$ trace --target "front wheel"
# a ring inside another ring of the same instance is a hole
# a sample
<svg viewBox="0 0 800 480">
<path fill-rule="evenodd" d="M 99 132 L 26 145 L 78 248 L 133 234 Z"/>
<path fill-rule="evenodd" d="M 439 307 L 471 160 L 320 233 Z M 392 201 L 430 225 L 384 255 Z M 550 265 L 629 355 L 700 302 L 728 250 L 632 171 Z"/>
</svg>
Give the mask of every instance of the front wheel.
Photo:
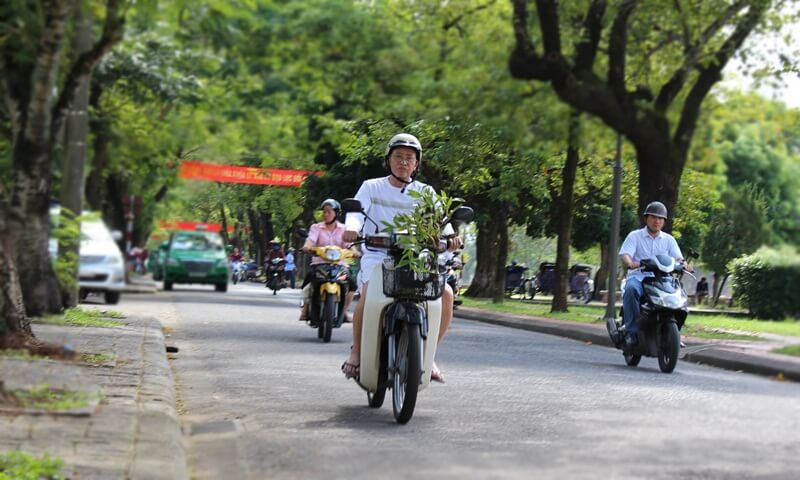
<svg viewBox="0 0 800 480">
<path fill-rule="evenodd" d="M 422 341 L 419 326 L 403 323 L 401 333 L 395 337 L 396 351 L 393 382 L 393 410 L 396 421 L 401 424 L 407 423 L 413 415 L 422 374 Z"/>
<path fill-rule="evenodd" d="M 318 326 L 318 337 L 322 339 L 324 343 L 329 343 L 331 339 L 333 327 L 336 317 L 337 312 L 336 303 L 336 296 L 329 294 L 327 294 L 321 317 Z"/>
<path fill-rule="evenodd" d="M 662 330 L 661 340 L 658 351 L 658 361 L 660 370 L 664 373 L 671 373 L 674 369 L 677 363 L 680 349 L 680 333 L 675 322 L 670 321 L 661 326 Z"/>
<path fill-rule="evenodd" d="M 624 353 L 624 358 L 627 365 L 632 367 L 636 367 L 639 363 L 641 359 L 641 355 L 629 353 Z"/>
</svg>

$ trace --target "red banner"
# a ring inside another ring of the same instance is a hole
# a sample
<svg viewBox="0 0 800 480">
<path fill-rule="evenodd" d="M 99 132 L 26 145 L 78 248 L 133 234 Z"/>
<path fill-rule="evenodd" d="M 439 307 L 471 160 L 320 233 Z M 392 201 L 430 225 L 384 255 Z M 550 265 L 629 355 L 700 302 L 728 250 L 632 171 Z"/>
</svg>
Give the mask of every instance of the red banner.
<svg viewBox="0 0 800 480">
<path fill-rule="evenodd" d="M 284 186 L 300 186 L 308 175 L 319 175 L 323 173 L 301 170 L 272 169 L 212 164 L 190 161 L 185 161 L 180 164 L 179 177 L 188 179 L 212 181 L 227 183 L 237 183 Z"/>
<path fill-rule="evenodd" d="M 221 224 L 213 223 L 202 223 L 187 221 L 159 221 L 158 227 L 167 230 L 193 231 L 200 230 L 211 232 L 221 232 L 222 229 Z M 228 233 L 233 233 L 235 229 L 233 225 L 229 225 L 227 228 Z"/>
</svg>

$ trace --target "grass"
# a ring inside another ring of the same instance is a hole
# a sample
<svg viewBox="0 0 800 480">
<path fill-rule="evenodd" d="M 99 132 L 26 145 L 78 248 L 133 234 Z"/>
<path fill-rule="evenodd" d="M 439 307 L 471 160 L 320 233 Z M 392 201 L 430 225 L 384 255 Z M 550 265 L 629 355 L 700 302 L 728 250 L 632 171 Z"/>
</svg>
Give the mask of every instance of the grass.
<svg viewBox="0 0 800 480">
<path fill-rule="evenodd" d="M 49 385 L 45 383 L 34 385 L 30 390 L 11 390 L 6 392 L 13 396 L 21 407 L 39 409 L 50 411 L 59 411 L 68 410 L 85 407 L 88 405 L 90 397 L 88 393 L 80 391 L 60 390 L 51 389 Z"/>
<path fill-rule="evenodd" d="M 800 345 L 790 345 L 777 349 L 773 350 L 773 352 L 783 354 L 794 356 L 800 356 Z"/>
<path fill-rule="evenodd" d="M 28 350 L 18 349 L 0 349 L 0 357 L 5 357 L 26 360 L 41 360 L 47 358 L 43 356 L 31 354 Z"/>
<path fill-rule="evenodd" d="M 84 309 L 79 307 L 75 307 L 66 310 L 63 315 L 48 315 L 37 319 L 38 322 L 47 324 L 73 326 L 114 328 L 123 325 L 115 319 L 124 318 L 123 314 L 115 311 L 94 309 Z"/>
<path fill-rule="evenodd" d="M 89 353 L 81 353 L 81 360 L 85 363 L 93 365 L 100 365 L 109 363 L 113 362 L 116 358 L 116 356 L 112 354 L 102 353 L 97 353 L 93 354 Z"/>
<path fill-rule="evenodd" d="M 800 321 L 793 320 L 777 321 L 767 321 L 733 317 L 722 315 L 704 315 L 697 313 L 690 313 L 686 323 L 688 329 L 687 334 L 706 338 L 725 339 L 739 339 L 754 340 L 757 335 L 764 333 L 800 337 Z M 461 297 L 464 306 L 511 314 L 527 315 L 586 323 L 595 323 L 602 324 L 605 311 L 605 307 L 578 305 L 569 305 L 569 312 L 563 313 L 550 313 L 550 304 L 537 304 L 523 302 L 517 299 L 507 300 L 500 304 L 494 304 L 490 299 L 480 299 Z"/>
<path fill-rule="evenodd" d="M 18 450 L 0 454 L 0 480 L 62 480 L 65 478 L 59 473 L 64 465 L 63 460 L 51 457 L 46 452 L 41 458 Z"/>
</svg>

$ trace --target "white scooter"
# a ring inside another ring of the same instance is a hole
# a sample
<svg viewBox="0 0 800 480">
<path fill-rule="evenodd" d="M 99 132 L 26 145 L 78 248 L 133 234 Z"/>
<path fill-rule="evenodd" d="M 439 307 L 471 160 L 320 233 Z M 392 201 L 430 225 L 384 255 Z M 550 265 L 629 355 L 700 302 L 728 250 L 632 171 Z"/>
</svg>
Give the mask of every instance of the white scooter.
<svg viewBox="0 0 800 480">
<path fill-rule="evenodd" d="M 365 236 L 361 240 L 366 248 L 384 250 L 389 254 L 381 268 L 375 268 L 370 277 L 364 307 L 361 342 L 359 375 L 357 382 L 367 393 L 369 407 L 378 408 L 382 406 L 387 388 L 392 390 L 393 412 L 397 423 L 406 424 L 413 415 L 418 392 L 429 385 L 437 346 L 442 311 L 441 298 L 445 283 L 445 275 L 439 270 L 435 252 L 425 250 L 419 254 L 428 259 L 429 271 L 421 273 L 396 265 L 404 252 L 397 243 L 402 234 L 380 234 Z M 472 208 L 462 206 L 454 211 L 451 221 L 468 222 L 473 218 Z M 360 212 L 368 218 L 357 199 L 347 199 L 342 202 L 344 212 Z"/>
</svg>

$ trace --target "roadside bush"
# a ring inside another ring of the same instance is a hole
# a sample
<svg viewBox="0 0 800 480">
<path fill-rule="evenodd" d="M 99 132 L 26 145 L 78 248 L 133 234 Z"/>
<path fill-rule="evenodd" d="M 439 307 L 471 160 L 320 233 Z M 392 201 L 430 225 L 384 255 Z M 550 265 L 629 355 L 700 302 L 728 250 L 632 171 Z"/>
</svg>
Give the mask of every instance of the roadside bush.
<svg viewBox="0 0 800 480">
<path fill-rule="evenodd" d="M 800 280 L 800 254 L 790 246 L 777 249 L 763 247 L 753 254 L 740 257 L 732 261 L 728 267 L 734 278 L 733 287 L 734 298 L 757 318 L 781 320 L 789 316 L 800 317 L 800 297 L 796 293 Z"/>
</svg>

